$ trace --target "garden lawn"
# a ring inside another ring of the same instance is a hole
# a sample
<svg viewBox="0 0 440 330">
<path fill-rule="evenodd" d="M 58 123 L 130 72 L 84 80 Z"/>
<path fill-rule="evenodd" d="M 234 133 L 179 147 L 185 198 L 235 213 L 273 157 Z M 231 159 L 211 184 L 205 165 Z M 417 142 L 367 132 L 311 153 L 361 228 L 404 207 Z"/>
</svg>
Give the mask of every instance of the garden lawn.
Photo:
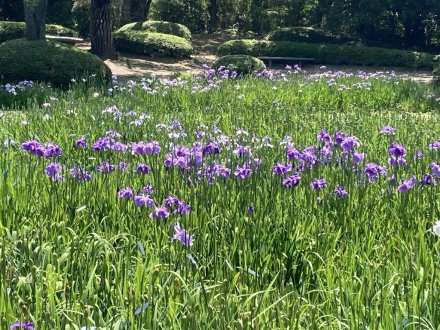
<svg viewBox="0 0 440 330">
<path fill-rule="evenodd" d="M 153 78 L 124 84 L 115 81 L 109 91 L 75 84 L 68 93 L 26 83 L 0 92 L 0 100 L 23 110 L 16 112 L 4 111 L 0 117 L 0 329 L 6 329 L 15 322 L 32 322 L 36 329 L 78 329 L 89 326 L 111 329 L 418 329 L 435 329 L 440 323 L 440 241 L 435 224 L 440 218 L 440 90 L 400 79 L 390 72 L 349 74 L 334 71 L 312 77 L 290 70 L 239 79 L 232 72 L 207 70 L 204 77 L 193 80 L 162 80 Z"/>
</svg>

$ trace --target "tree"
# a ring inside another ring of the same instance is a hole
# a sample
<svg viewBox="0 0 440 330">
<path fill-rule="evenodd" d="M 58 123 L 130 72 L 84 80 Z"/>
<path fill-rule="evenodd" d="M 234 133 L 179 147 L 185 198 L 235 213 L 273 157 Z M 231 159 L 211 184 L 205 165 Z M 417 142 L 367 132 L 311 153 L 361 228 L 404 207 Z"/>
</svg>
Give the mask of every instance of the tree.
<svg viewBox="0 0 440 330">
<path fill-rule="evenodd" d="M 208 8 L 209 16 L 209 25 L 208 29 L 210 33 L 211 33 L 217 30 L 219 26 L 219 21 L 218 14 L 219 8 L 217 0 L 210 0 Z"/>
<path fill-rule="evenodd" d="M 123 0 L 121 6 L 121 16 L 120 25 L 124 25 L 131 22 L 141 22 L 146 21 L 151 8 L 152 0 Z"/>
<path fill-rule="evenodd" d="M 116 55 L 113 44 L 112 31 L 112 26 L 111 13 L 112 9 L 111 4 L 111 0 L 91 0 L 91 52 L 103 59 L 112 59 L 116 58 Z"/>
<path fill-rule="evenodd" d="M 47 7 L 48 0 L 24 0 L 24 8 L 26 24 L 26 38 L 29 40 L 45 40 L 45 26 Z"/>
</svg>

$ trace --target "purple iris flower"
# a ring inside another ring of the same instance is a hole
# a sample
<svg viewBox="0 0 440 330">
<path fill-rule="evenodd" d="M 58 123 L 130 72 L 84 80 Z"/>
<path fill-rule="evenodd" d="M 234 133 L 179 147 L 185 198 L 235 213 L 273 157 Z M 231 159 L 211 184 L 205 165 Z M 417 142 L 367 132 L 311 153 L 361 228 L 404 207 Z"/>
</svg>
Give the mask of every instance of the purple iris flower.
<svg viewBox="0 0 440 330">
<path fill-rule="evenodd" d="M 84 169 L 78 167 L 74 167 L 70 169 L 70 173 L 77 181 L 84 182 L 89 181 L 91 180 L 91 176 L 89 172 Z"/>
<path fill-rule="evenodd" d="M 141 155 L 148 155 L 159 154 L 161 150 L 161 148 L 158 142 L 156 141 L 146 143 L 144 142 L 133 143 L 132 149 L 133 153 Z"/>
<path fill-rule="evenodd" d="M 320 141 L 325 141 L 327 143 L 332 143 L 332 139 L 328 132 L 325 130 L 321 130 L 320 134 L 318 135 L 317 136 L 317 140 Z"/>
<path fill-rule="evenodd" d="M 326 188 L 327 184 L 326 185 L 326 180 L 324 178 L 320 179 L 315 178 L 311 185 L 314 190 L 318 190 Z"/>
<path fill-rule="evenodd" d="M 320 158 L 323 163 L 330 163 L 332 158 L 333 152 L 331 145 L 328 143 L 322 147 L 320 151 Z"/>
<path fill-rule="evenodd" d="M 60 164 L 56 163 L 51 163 L 45 168 L 45 172 L 47 176 L 54 178 L 58 173 L 59 172 L 62 170 L 62 166 Z"/>
<path fill-rule="evenodd" d="M 295 174 L 286 178 L 282 181 L 283 186 L 290 188 L 295 187 L 299 185 L 301 180 L 300 176 L 297 174 Z"/>
<path fill-rule="evenodd" d="M 203 154 L 215 155 L 220 153 L 220 149 L 217 143 L 213 142 L 209 142 L 203 149 Z"/>
<path fill-rule="evenodd" d="M 126 144 L 119 142 L 114 142 L 110 147 L 111 150 L 116 151 L 122 152 L 125 153 L 127 151 L 128 147 Z"/>
<path fill-rule="evenodd" d="M 388 151 L 390 155 L 396 157 L 396 158 L 400 157 L 404 157 L 406 153 L 406 149 L 402 146 L 396 143 L 397 142 L 392 142 Z"/>
<path fill-rule="evenodd" d="M 23 142 L 21 146 L 23 150 L 28 151 L 26 152 L 34 153 L 34 152 L 37 148 L 41 147 L 41 146 L 38 141 L 32 140 Z"/>
<path fill-rule="evenodd" d="M 44 148 L 44 157 L 47 158 L 59 156 L 61 155 L 62 151 L 60 147 L 56 145 L 52 144 L 47 144 Z"/>
<path fill-rule="evenodd" d="M 286 164 L 278 163 L 274 165 L 272 171 L 273 174 L 283 175 L 286 174 L 292 170 L 292 164 Z"/>
<path fill-rule="evenodd" d="M 346 136 L 345 132 L 339 131 L 335 133 L 335 144 L 337 145 L 341 145 L 341 144 L 344 140 Z"/>
<path fill-rule="evenodd" d="M 237 167 L 236 171 L 234 173 L 237 178 L 238 179 L 240 180 L 248 178 L 252 172 L 251 169 L 246 167 L 246 165 L 241 166 L 243 167 L 237 166 Z"/>
<path fill-rule="evenodd" d="M 122 171 L 125 171 L 127 168 L 127 164 L 128 163 L 124 162 L 121 161 L 118 165 L 118 169 Z"/>
<path fill-rule="evenodd" d="M 134 197 L 134 202 L 137 207 L 145 206 L 150 207 L 150 208 L 154 206 L 155 203 L 153 199 L 148 195 L 138 195 Z"/>
<path fill-rule="evenodd" d="M 153 194 L 154 190 L 153 186 L 150 184 L 148 185 L 147 185 L 143 187 L 143 191 L 145 194 L 149 194 L 149 195 Z"/>
<path fill-rule="evenodd" d="M 344 150 L 345 151 L 349 152 L 353 150 L 355 147 L 359 147 L 360 145 L 360 143 L 358 139 L 354 136 L 348 136 L 344 138 L 340 145 Z"/>
<path fill-rule="evenodd" d="M 337 197 L 340 198 L 341 198 L 349 196 L 349 194 L 345 189 L 343 186 L 339 185 L 334 192 Z"/>
<path fill-rule="evenodd" d="M 150 168 L 147 164 L 139 164 L 136 170 L 137 173 L 146 174 L 150 173 L 151 169 Z"/>
<path fill-rule="evenodd" d="M 249 146 L 245 146 L 239 145 L 233 152 L 236 156 L 240 157 L 244 157 L 245 155 L 252 156 L 252 152 L 250 147 Z"/>
<path fill-rule="evenodd" d="M 363 162 L 365 158 L 365 154 L 363 153 L 354 152 L 353 155 L 353 163 L 356 164 Z"/>
<path fill-rule="evenodd" d="M 16 322 L 10 325 L 10 330 L 14 330 L 14 329 L 18 328 L 22 330 L 34 330 L 34 325 L 32 321 L 28 321 L 22 322 L 18 321 L 20 322 Z"/>
<path fill-rule="evenodd" d="M 174 205 L 178 205 L 179 201 L 179 199 L 175 196 L 169 195 L 171 196 L 166 197 L 164 201 L 164 203 L 165 207 L 169 208 Z"/>
<path fill-rule="evenodd" d="M 83 149 L 87 147 L 86 139 L 85 136 L 82 136 L 82 137 L 75 141 L 74 146 L 77 148 L 81 148 Z"/>
<path fill-rule="evenodd" d="M 365 169 L 364 171 L 370 181 L 375 181 L 379 179 L 379 175 L 385 175 L 388 173 L 387 172 L 386 168 L 374 163 L 368 163 L 365 165 Z"/>
<path fill-rule="evenodd" d="M 176 233 L 175 234 L 171 239 L 171 241 L 177 240 L 187 248 L 193 245 L 194 241 L 194 237 L 188 234 L 186 230 L 182 228 L 181 228 L 179 224 L 176 224 L 174 227 Z"/>
<path fill-rule="evenodd" d="M 440 165 L 434 162 L 433 161 L 430 165 L 431 170 L 434 175 L 438 178 L 440 178 Z"/>
<path fill-rule="evenodd" d="M 424 176 L 420 182 L 420 186 L 435 186 L 436 184 L 435 179 L 428 173 L 424 175 Z"/>
<path fill-rule="evenodd" d="M 415 160 L 420 160 L 424 158 L 424 155 L 422 151 L 421 150 L 417 150 L 413 158 Z"/>
<path fill-rule="evenodd" d="M 385 126 L 380 130 L 380 134 L 394 135 L 395 133 L 395 129 L 392 127 L 387 125 Z"/>
<path fill-rule="evenodd" d="M 183 201 L 179 201 L 177 205 L 177 208 L 174 212 L 174 213 L 179 215 L 182 216 L 190 213 L 191 211 L 191 206 L 187 204 Z"/>
<path fill-rule="evenodd" d="M 389 166 L 406 166 L 407 164 L 407 162 L 405 158 L 401 157 L 390 157 L 388 161 Z"/>
<path fill-rule="evenodd" d="M 96 167 L 96 170 L 101 173 L 109 173 L 113 172 L 115 168 L 114 165 L 113 165 L 107 161 L 104 161 L 102 164 Z"/>
<path fill-rule="evenodd" d="M 246 211 L 248 214 L 252 214 L 254 211 L 254 206 L 253 204 L 249 204 L 246 209 Z"/>
<path fill-rule="evenodd" d="M 152 213 L 150 213 L 149 217 L 152 219 L 163 219 L 168 218 L 170 214 L 167 208 L 163 206 L 156 208 L 155 209 Z"/>
<path fill-rule="evenodd" d="M 317 164 L 318 160 L 318 159 L 315 154 L 316 150 L 316 146 L 310 146 L 305 148 L 304 148 L 303 152 L 299 155 L 299 159 L 303 164 L 304 165 L 310 164 L 311 166 Z"/>
<path fill-rule="evenodd" d="M 298 160 L 300 157 L 300 152 L 293 146 L 289 146 L 286 152 L 286 155 L 289 160 Z"/>
<path fill-rule="evenodd" d="M 133 197 L 134 193 L 132 188 L 126 187 L 128 188 L 123 188 L 118 191 L 118 197 L 122 198 L 129 199 Z"/>
<path fill-rule="evenodd" d="M 213 168 L 214 173 L 219 177 L 221 177 L 225 179 L 227 179 L 230 177 L 231 173 L 231 169 L 230 169 L 224 166 L 226 165 L 220 164 L 216 164 Z"/>
<path fill-rule="evenodd" d="M 413 176 L 412 178 L 405 180 L 403 180 L 402 184 L 398 187 L 398 191 L 402 193 L 404 193 L 406 192 L 415 186 L 416 182 L 417 182 L 416 177 L 417 176 Z"/>
<path fill-rule="evenodd" d="M 429 145 L 429 149 L 431 150 L 436 149 L 440 149 L 440 141 L 436 141 L 430 144 Z"/>
</svg>

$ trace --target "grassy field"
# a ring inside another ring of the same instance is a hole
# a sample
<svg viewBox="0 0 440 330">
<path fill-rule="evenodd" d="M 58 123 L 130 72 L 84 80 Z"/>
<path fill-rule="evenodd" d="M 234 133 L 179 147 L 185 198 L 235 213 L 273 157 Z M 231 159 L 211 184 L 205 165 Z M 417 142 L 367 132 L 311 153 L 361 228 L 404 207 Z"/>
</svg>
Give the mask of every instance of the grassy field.
<svg viewBox="0 0 440 330">
<path fill-rule="evenodd" d="M 0 116 L 0 329 L 7 329 L 15 322 L 32 322 L 36 329 L 268 329 L 436 329 L 440 323 L 440 243 L 434 225 L 440 218 L 440 90 L 400 79 L 390 72 L 349 74 L 334 72 L 311 76 L 289 71 L 243 79 L 232 79 L 226 74 L 207 71 L 204 77 L 191 80 L 145 79 L 137 82 L 117 83 L 108 91 L 78 83 L 67 92 L 56 91 L 44 86 L 19 87 L 0 92 L 4 104 L 26 105 L 21 112 L 4 110 Z M 21 101 L 25 95 L 32 97 L 25 102 Z"/>
</svg>

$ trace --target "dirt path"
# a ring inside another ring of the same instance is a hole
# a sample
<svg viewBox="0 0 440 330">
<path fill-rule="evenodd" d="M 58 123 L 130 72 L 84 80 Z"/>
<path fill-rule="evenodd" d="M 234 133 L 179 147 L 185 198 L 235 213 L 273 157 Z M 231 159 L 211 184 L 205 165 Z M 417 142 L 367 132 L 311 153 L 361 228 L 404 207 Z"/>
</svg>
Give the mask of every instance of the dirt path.
<svg viewBox="0 0 440 330">
<path fill-rule="evenodd" d="M 118 60 L 108 60 L 105 62 L 109 67 L 114 75 L 118 76 L 124 79 L 135 79 L 153 74 L 160 77 L 170 77 L 177 72 L 193 74 L 201 74 L 203 71 L 202 65 L 206 63 L 209 65 L 217 58 L 216 54 L 218 46 L 224 42 L 230 40 L 241 38 L 230 35 L 193 35 L 193 39 L 194 55 L 189 59 L 182 60 L 167 58 L 155 58 L 121 53 Z M 396 75 L 407 75 L 409 79 L 425 83 L 432 81 L 432 74 L 428 71 L 401 69 L 395 69 Z M 364 68 L 341 66 L 328 66 L 325 71 L 349 71 L 355 73 Z M 318 73 L 324 71 L 319 66 L 313 65 L 303 68 L 309 73 Z M 391 71 L 391 68 L 365 68 L 366 71 Z M 78 46 L 83 49 L 89 49 L 91 44 L 85 43 Z"/>
</svg>

